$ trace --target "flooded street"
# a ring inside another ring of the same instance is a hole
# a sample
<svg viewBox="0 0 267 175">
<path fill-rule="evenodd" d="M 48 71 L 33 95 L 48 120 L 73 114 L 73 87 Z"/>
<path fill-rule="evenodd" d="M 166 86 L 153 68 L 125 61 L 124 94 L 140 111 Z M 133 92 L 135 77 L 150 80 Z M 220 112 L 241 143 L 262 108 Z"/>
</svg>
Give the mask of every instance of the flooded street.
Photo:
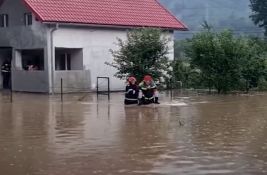
<svg viewBox="0 0 267 175">
<path fill-rule="evenodd" d="M 267 94 L 255 95 L 200 96 L 183 94 L 177 94 L 172 102 L 166 93 L 161 101 L 161 105 L 141 106 L 134 106 L 124 107 L 123 102 L 123 94 L 112 94 L 110 104 L 105 96 L 100 96 L 98 100 L 95 94 L 84 95 L 65 95 L 63 104 L 60 103 L 60 97 L 54 97 L 45 95 L 25 94 L 15 94 L 13 104 L 8 103 L 8 96 L 0 93 L 0 175 L 89 175 L 93 174 L 108 175 L 128 174 L 161 175 L 200 175 L 215 174 L 248 175 L 267 174 Z"/>
</svg>

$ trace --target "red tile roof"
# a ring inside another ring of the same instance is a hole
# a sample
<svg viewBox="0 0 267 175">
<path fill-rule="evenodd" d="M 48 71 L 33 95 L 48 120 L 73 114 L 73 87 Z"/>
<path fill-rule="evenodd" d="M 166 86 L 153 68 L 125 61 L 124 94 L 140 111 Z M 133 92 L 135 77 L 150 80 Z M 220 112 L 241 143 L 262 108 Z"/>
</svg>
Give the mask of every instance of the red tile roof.
<svg viewBox="0 0 267 175">
<path fill-rule="evenodd" d="M 168 11 L 156 0 L 24 0 L 25 3 L 42 22 L 74 23 L 82 24 L 101 25 L 115 26 L 138 27 L 156 27 L 181 30 L 186 30 L 187 28 L 182 22 L 178 20 Z"/>
</svg>

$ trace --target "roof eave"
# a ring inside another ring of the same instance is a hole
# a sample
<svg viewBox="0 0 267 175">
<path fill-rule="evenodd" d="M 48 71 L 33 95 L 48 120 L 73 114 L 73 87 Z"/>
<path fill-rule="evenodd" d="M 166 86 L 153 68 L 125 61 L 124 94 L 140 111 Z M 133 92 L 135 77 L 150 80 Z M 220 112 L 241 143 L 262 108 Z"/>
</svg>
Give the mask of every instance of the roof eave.
<svg viewBox="0 0 267 175">
<path fill-rule="evenodd" d="M 158 5 L 162 7 L 171 17 L 175 19 L 177 23 L 178 23 L 184 27 L 184 31 L 188 31 L 189 30 L 186 24 L 179 20 L 178 20 L 176 16 L 173 16 L 175 15 L 168 10 L 167 11 L 167 7 L 166 9 L 158 0 L 154 0 L 157 1 L 155 2 L 159 4 Z"/>
<path fill-rule="evenodd" d="M 68 25 L 75 26 L 79 26 L 96 27 L 114 28 L 128 29 L 137 28 L 144 28 L 142 27 L 151 28 L 158 28 L 166 30 L 173 30 L 184 31 L 188 31 L 188 28 L 174 27 L 151 26 L 132 25 L 128 25 L 112 24 L 101 24 L 83 23 L 68 22 L 58 21 L 43 21 L 41 20 L 42 23 L 47 24 L 58 24 L 67 26 Z"/>
</svg>

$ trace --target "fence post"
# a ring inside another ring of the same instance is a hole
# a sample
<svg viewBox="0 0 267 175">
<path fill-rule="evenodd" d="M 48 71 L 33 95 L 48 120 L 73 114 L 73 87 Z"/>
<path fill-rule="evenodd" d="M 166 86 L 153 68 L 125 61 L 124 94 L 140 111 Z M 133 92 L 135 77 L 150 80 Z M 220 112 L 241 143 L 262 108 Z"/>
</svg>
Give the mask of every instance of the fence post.
<svg viewBox="0 0 267 175">
<path fill-rule="evenodd" d="M 171 101 L 173 98 L 173 88 L 172 79 L 170 79 L 170 89 Z"/>
<path fill-rule="evenodd" d="M 9 79 L 10 87 L 10 103 L 13 103 L 13 96 L 12 83 L 12 66 L 10 69 L 10 81 Z"/>
<path fill-rule="evenodd" d="M 110 100 L 110 78 L 108 78 L 108 100 Z"/>
<path fill-rule="evenodd" d="M 99 95 L 103 94 L 104 95 L 108 95 L 108 100 L 110 100 L 110 90 L 111 92 L 110 87 L 110 78 L 108 77 L 97 77 L 97 83 L 96 87 L 97 93 L 97 99 Z M 107 80 L 108 84 L 108 89 L 104 91 L 100 91 L 99 84 L 99 79 L 103 79 Z"/>
<path fill-rule="evenodd" d="M 98 86 L 99 82 L 98 77 L 97 78 L 97 86 L 96 84 L 97 88 L 96 86 L 97 90 L 97 98 L 98 100 L 99 90 L 99 84 Z"/>
<path fill-rule="evenodd" d="M 11 87 L 10 90 L 10 103 L 13 103 L 13 92 Z"/>
<path fill-rule="evenodd" d="M 61 102 L 63 102 L 63 79 L 61 77 Z"/>
</svg>

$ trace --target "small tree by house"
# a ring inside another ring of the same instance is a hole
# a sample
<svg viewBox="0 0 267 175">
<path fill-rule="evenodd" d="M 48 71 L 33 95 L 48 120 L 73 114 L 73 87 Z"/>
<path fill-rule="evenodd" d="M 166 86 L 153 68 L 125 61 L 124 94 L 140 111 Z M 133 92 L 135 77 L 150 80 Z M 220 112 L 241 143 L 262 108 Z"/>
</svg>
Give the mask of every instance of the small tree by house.
<svg viewBox="0 0 267 175">
<path fill-rule="evenodd" d="M 117 50 L 110 50 L 114 58 L 112 63 L 106 61 L 106 64 L 111 66 L 117 69 L 115 76 L 121 79 L 123 79 L 128 76 L 132 75 L 136 76 L 139 81 L 141 81 L 144 75 L 148 74 L 152 75 L 155 79 L 159 79 L 160 77 L 164 77 L 167 71 L 168 71 L 169 63 L 167 55 L 168 53 L 168 39 L 163 37 L 162 31 L 158 29 L 148 28 L 144 28 L 140 29 L 136 29 L 131 31 L 127 34 L 127 40 L 118 39 L 118 43 L 119 49 Z"/>
</svg>

